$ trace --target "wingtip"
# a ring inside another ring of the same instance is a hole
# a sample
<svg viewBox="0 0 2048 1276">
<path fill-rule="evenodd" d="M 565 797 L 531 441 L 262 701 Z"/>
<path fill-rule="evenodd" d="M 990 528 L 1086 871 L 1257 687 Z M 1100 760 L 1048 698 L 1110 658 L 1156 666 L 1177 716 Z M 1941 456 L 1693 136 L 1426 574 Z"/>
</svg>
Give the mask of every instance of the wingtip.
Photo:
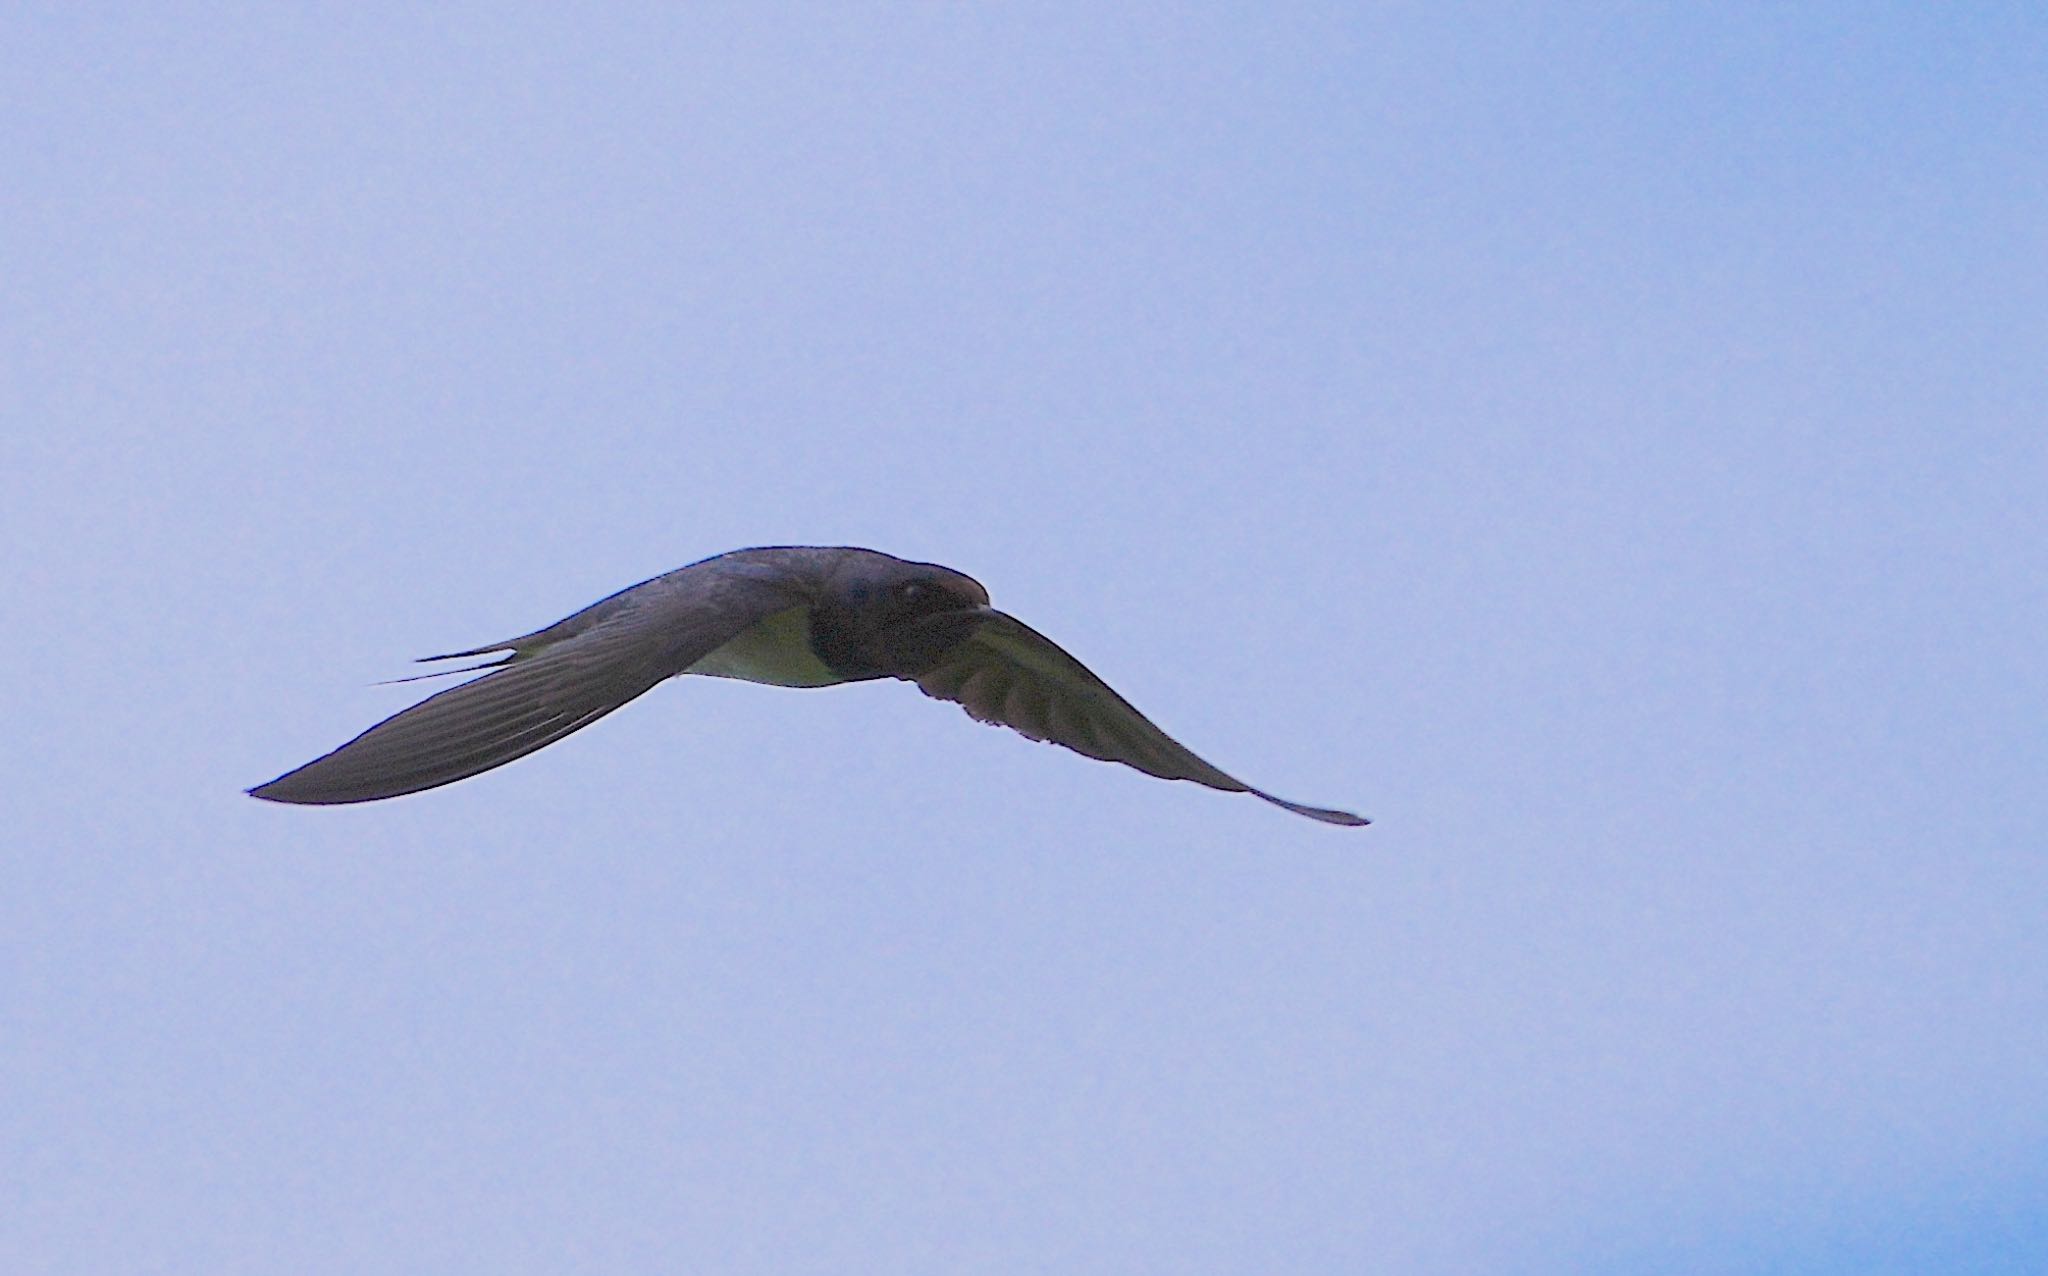
<svg viewBox="0 0 2048 1276">
<path fill-rule="evenodd" d="M 1334 808 L 1321 808 L 1287 800 L 1257 789 L 1249 789 L 1248 791 L 1268 802 L 1290 812 L 1330 825 L 1348 827 L 1363 827 L 1372 823 L 1368 818 Z"/>
<path fill-rule="evenodd" d="M 1345 827 L 1363 827 L 1372 823 L 1368 818 L 1346 811 L 1333 808 L 1320 808 L 1275 798 L 1262 794 L 1270 801 L 1286 810 L 1329 825 Z"/>
<path fill-rule="evenodd" d="M 294 804 L 291 799 L 279 791 L 280 779 L 244 789 L 246 795 L 262 801 L 281 804 Z"/>
<path fill-rule="evenodd" d="M 363 800 L 359 797 L 333 792 L 304 782 L 292 783 L 299 772 L 292 772 L 266 783 L 244 790 L 247 795 L 258 800 L 281 805 L 331 805 Z"/>
</svg>

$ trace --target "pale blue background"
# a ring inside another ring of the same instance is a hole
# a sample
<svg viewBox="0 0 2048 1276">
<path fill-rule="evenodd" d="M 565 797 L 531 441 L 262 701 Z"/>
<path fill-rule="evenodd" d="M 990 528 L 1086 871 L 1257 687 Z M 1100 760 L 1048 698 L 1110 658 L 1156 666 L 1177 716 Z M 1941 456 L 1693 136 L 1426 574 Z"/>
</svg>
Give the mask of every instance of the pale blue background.
<svg viewBox="0 0 2048 1276">
<path fill-rule="evenodd" d="M 13 6 L 0 24 L 0 519 L 5 521 L 5 879 L 0 881 L 0 1268 L 17 1273 L 2029 1272 L 2048 1270 L 2048 535 L 2048 20 L 2036 3 L 1455 6 Z M 802 694 L 691 679 L 511 768 L 429 795 L 351 810 L 278 809 L 240 794 L 409 702 L 407 658 L 525 630 L 653 573 L 741 544 L 859 543 L 966 569 L 1209 757 L 1279 792 L 1376 816 L 1357 833 L 1027 744 L 892 684 Z"/>
</svg>

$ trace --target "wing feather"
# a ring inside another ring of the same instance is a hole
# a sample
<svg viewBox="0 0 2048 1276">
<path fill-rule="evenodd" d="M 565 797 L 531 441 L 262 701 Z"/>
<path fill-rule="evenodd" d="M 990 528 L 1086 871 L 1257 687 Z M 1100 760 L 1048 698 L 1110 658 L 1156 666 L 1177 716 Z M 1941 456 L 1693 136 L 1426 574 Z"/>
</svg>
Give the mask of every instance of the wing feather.
<svg viewBox="0 0 2048 1276">
<path fill-rule="evenodd" d="M 991 609 L 982 625 L 915 681 L 929 696 L 958 703 L 976 720 L 1010 727 L 1030 739 L 1050 741 L 1091 758 L 1121 763 L 1159 778 L 1191 781 L 1224 791 L 1249 793 L 1280 807 L 1326 823 L 1356 826 L 1369 822 L 1353 813 L 1292 802 L 1239 781 L 1193 753 L 1160 729 L 1087 668 L 1047 638 L 1011 616 Z"/>
<path fill-rule="evenodd" d="M 663 577 L 607 601 L 605 615 L 553 642 L 517 648 L 512 658 L 478 678 L 439 693 L 379 723 L 333 751 L 250 792 L 255 797 L 284 803 L 324 805 L 373 801 L 445 785 L 510 762 L 577 731 L 641 695 L 790 600 L 786 591 L 748 582 L 689 581 Z"/>
</svg>

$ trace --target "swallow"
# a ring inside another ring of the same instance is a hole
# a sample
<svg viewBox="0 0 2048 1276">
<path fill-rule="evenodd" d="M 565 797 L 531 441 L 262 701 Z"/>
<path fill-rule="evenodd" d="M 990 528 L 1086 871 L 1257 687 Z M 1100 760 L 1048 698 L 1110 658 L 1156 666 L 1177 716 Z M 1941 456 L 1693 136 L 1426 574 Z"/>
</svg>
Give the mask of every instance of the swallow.
<svg viewBox="0 0 2048 1276">
<path fill-rule="evenodd" d="M 959 571 L 859 548 L 771 547 L 727 552 L 621 590 L 546 628 L 503 641 L 420 659 L 417 664 L 498 655 L 493 660 L 399 680 L 484 671 L 483 676 L 443 691 L 370 728 L 333 751 L 248 792 L 261 800 L 308 806 L 383 800 L 445 785 L 506 764 L 587 726 L 671 677 L 690 673 L 802 689 L 891 677 L 914 683 L 928 696 L 958 703 L 975 719 L 1155 776 L 1253 795 L 1296 814 L 1334 825 L 1363 826 L 1369 821 L 1349 812 L 1295 803 L 1237 780 L 1176 742 L 1067 652 L 1022 622 L 992 607 L 985 587 Z"/>
</svg>

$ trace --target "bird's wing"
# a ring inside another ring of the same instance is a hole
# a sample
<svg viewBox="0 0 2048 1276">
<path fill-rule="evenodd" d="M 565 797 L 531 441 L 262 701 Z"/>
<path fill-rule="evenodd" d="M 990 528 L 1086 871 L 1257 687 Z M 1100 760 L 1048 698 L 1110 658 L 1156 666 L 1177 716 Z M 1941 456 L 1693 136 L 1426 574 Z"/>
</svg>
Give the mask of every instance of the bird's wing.
<svg viewBox="0 0 2048 1276">
<path fill-rule="evenodd" d="M 1349 812 L 1296 804 L 1241 782 L 1207 762 L 1167 735 L 1088 669 L 1046 637 L 1005 613 L 990 610 L 984 623 L 916 681 L 927 695 L 961 704 L 976 720 L 1010 727 L 1029 738 L 1058 744 L 1092 758 L 1121 763 L 1160 778 L 1188 780 L 1221 790 L 1251 793 L 1282 808 L 1326 823 L 1355 826 L 1369 822 Z"/>
<path fill-rule="evenodd" d="M 486 675 L 433 696 L 374 726 L 332 752 L 249 792 L 257 798 L 292 804 L 341 804 L 384 799 L 444 785 L 515 760 L 583 727 L 632 700 L 792 600 L 787 591 L 761 581 L 659 578 L 609 602 L 608 614 L 567 637 L 533 649 L 521 649 Z"/>
</svg>

